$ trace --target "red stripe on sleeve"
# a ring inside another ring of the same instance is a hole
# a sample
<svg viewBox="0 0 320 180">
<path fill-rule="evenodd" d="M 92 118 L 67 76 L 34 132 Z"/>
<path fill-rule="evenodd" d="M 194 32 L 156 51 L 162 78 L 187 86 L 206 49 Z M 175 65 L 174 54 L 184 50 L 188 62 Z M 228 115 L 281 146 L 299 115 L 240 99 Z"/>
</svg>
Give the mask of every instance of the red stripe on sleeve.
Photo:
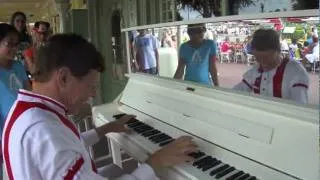
<svg viewBox="0 0 320 180">
<path fill-rule="evenodd" d="M 84 163 L 84 160 L 81 156 L 81 158 L 77 160 L 75 164 L 70 168 L 72 169 L 69 169 L 67 174 L 64 178 L 64 180 L 73 180 L 74 177 L 78 171 L 79 171 L 81 167 Z"/>
</svg>

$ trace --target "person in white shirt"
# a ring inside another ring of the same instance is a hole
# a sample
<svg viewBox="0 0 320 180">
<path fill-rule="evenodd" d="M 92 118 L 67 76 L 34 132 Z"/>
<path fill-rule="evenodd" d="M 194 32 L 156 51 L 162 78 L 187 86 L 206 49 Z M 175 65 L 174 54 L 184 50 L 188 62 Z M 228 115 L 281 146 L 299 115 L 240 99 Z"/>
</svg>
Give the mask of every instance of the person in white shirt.
<svg viewBox="0 0 320 180">
<path fill-rule="evenodd" d="M 139 34 L 135 39 L 134 42 L 134 47 L 136 52 L 136 56 L 137 66 L 139 67 L 139 71 L 150 74 L 155 75 L 159 74 L 159 55 L 158 51 L 159 45 L 157 38 L 151 34 L 149 34 L 147 30 L 143 29 L 144 30 L 138 30 Z"/>
<path fill-rule="evenodd" d="M 79 133 L 73 123 L 67 119 L 67 114 L 76 114 L 88 99 L 94 96 L 100 81 L 100 74 L 104 69 L 102 56 L 93 45 L 80 36 L 73 34 L 61 34 L 51 37 L 48 43 L 39 50 L 35 67 L 33 92 L 20 90 L 17 100 L 10 111 L 5 124 L 2 146 L 3 154 L 6 170 L 9 180 L 57 180 L 61 179 L 70 180 L 95 180 L 106 179 L 98 175 L 85 146 L 90 146 L 96 142 L 107 133 L 112 132 L 121 132 L 126 131 L 125 123 L 135 116 L 127 115 L 118 120 L 82 134 Z M 133 172 L 122 176 L 116 179 L 123 180 L 151 180 L 156 179 L 154 169 L 173 166 L 174 165 L 193 160 L 188 154 L 196 151 L 197 148 L 190 137 L 183 136 L 153 154 Z"/>
<path fill-rule="evenodd" d="M 251 43 L 252 47 L 252 52 L 256 59 L 257 63 L 243 75 L 242 81 L 234 87 L 234 89 L 243 91 L 252 92 L 256 94 L 293 100 L 299 103 L 308 103 L 308 96 L 309 78 L 305 69 L 295 61 L 289 61 L 289 59 L 285 58 L 281 55 L 281 47 L 278 33 L 271 29 L 260 29 L 255 32 Z"/>
</svg>

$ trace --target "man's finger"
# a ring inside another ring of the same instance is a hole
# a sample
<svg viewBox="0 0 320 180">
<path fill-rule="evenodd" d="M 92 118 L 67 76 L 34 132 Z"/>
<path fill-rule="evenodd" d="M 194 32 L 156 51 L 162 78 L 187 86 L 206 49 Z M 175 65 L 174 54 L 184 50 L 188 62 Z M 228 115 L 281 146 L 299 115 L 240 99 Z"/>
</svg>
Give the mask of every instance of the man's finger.
<svg viewBox="0 0 320 180">
<path fill-rule="evenodd" d="M 186 140 L 179 142 L 175 145 L 178 147 L 183 148 L 184 147 L 196 145 L 192 140 Z"/>
<path fill-rule="evenodd" d="M 178 144 L 178 143 L 186 141 L 191 141 L 192 139 L 192 137 L 190 136 L 182 136 L 178 138 L 177 138 L 174 142 Z"/>
<path fill-rule="evenodd" d="M 131 115 L 126 115 L 122 117 L 119 119 L 119 120 L 123 122 L 126 122 L 136 117 L 137 116 Z"/>
<path fill-rule="evenodd" d="M 191 145 L 193 146 L 189 146 L 184 148 L 179 151 L 184 154 L 189 154 L 193 152 L 196 152 L 200 149 L 195 145 Z"/>
</svg>

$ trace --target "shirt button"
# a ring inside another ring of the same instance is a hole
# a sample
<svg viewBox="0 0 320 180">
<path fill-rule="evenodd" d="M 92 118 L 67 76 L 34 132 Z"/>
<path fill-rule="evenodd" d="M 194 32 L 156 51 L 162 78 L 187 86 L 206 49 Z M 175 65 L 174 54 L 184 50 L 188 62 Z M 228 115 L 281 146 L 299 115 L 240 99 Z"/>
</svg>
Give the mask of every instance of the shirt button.
<svg viewBox="0 0 320 180">
<path fill-rule="evenodd" d="M 261 89 L 264 91 L 265 91 L 265 88 Z"/>
<path fill-rule="evenodd" d="M 266 78 L 263 79 L 266 80 Z"/>
</svg>

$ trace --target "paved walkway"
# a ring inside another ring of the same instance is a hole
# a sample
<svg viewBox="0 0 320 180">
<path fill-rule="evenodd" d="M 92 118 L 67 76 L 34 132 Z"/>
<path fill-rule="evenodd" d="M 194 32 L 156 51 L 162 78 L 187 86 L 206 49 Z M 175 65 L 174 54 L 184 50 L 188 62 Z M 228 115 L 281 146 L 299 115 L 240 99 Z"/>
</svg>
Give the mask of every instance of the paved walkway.
<svg viewBox="0 0 320 180">
<path fill-rule="evenodd" d="M 219 76 L 220 84 L 222 87 L 231 88 L 236 84 L 242 80 L 242 76 L 245 71 L 250 68 L 249 67 L 249 66 L 243 64 L 227 63 L 222 64 L 218 63 L 217 66 L 219 72 Z M 309 74 L 310 81 L 309 94 L 309 103 L 314 104 L 319 104 L 319 78 L 318 74 L 310 73 Z"/>
</svg>

